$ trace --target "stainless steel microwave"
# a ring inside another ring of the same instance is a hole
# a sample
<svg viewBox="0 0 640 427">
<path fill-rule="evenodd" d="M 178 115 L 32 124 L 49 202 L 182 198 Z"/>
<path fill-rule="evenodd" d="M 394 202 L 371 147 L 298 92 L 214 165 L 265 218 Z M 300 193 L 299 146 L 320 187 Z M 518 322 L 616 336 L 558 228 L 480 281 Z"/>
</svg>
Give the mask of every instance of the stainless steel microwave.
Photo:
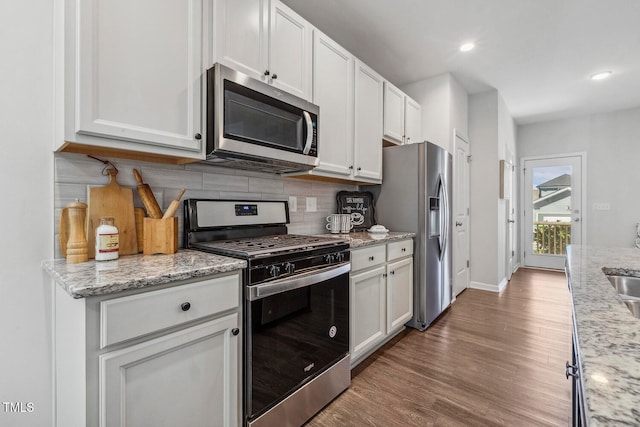
<svg viewBox="0 0 640 427">
<path fill-rule="evenodd" d="M 206 145 L 207 153 L 206 162 L 223 166 L 280 173 L 309 170 L 318 165 L 318 123 L 319 107 L 305 100 L 282 91 L 273 86 L 250 77 L 220 64 L 215 64 L 207 73 L 207 110 Z"/>
</svg>

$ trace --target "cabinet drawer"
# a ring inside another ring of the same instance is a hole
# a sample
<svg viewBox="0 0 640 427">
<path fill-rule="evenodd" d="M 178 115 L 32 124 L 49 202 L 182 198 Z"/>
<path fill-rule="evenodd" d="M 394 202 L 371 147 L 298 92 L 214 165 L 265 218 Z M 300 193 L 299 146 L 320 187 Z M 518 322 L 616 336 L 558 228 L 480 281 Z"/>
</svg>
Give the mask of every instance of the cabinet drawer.
<svg viewBox="0 0 640 427">
<path fill-rule="evenodd" d="M 408 239 L 396 242 L 388 243 L 387 248 L 387 261 L 389 261 L 411 255 L 413 254 L 413 239 Z"/>
<path fill-rule="evenodd" d="M 218 313 L 239 307 L 239 288 L 240 282 L 239 275 L 230 275 L 160 290 L 113 299 L 100 302 L 100 347 L 103 348 L 110 345 Z"/>
<path fill-rule="evenodd" d="M 351 251 L 351 265 L 352 271 L 356 271 L 362 269 L 371 267 L 385 263 L 386 249 L 386 245 L 378 245 L 376 246 L 368 247 Z"/>
</svg>

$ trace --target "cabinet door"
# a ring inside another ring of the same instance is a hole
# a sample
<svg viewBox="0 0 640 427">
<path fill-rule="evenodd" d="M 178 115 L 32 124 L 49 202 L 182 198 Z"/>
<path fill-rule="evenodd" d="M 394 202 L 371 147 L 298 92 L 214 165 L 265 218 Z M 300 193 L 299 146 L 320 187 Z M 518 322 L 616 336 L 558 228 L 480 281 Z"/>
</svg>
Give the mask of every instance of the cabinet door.
<svg viewBox="0 0 640 427">
<path fill-rule="evenodd" d="M 384 137 L 390 141 L 400 144 L 404 143 L 404 125 L 405 121 L 404 116 L 404 93 L 390 83 L 386 81 L 384 83 L 384 128 L 383 126 Z"/>
<path fill-rule="evenodd" d="M 387 264 L 387 332 L 389 333 L 398 328 L 402 327 L 406 322 L 410 320 L 413 314 L 413 258 L 406 258 L 399 261 Z"/>
<path fill-rule="evenodd" d="M 409 97 L 405 95 L 405 144 L 420 142 L 421 140 L 421 105 Z"/>
<path fill-rule="evenodd" d="M 261 80 L 267 80 L 264 74 L 268 66 L 268 21 L 269 7 L 268 0 L 215 0 L 215 36 L 216 50 L 215 55 L 217 61 L 234 69 Z"/>
<path fill-rule="evenodd" d="M 351 172 L 353 149 L 353 58 L 351 54 L 325 35 L 316 30 L 314 35 L 313 88 L 313 102 L 319 106 L 321 112 L 319 122 L 318 145 L 319 165 L 317 169 L 349 176 Z"/>
<path fill-rule="evenodd" d="M 312 46 L 312 26 L 299 15 L 277 0 L 271 0 L 271 11 L 269 19 L 269 61 L 270 83 L 290 93 L 307 100 L 311 100 Z"/>
<path fill-rule="evenodd" d="M 377 73 L 360 61 L 356 59 L 355 72 L 355 100 L 354 165 L 354 177 L 367 178 L 378 180 L 382 179 L 382 150 L 383 96 L 383 85 L 384 79 Z"/>
<path fill-rule="evenodd" d="M 232 335 L 232 330 L 238 327 L 238 313 L 230 315 L 195 326 L 120 350 L 104 354 L 99 357 L 99 373 L 100 395 L 99 409 L 101 426 L 215 426 L 236 427 L 239 421 L 238 416 L 239 349 L 240 337 Z"/>
<path fill-rule="evenodd" d="M 78 27 L 76 45 L 78 61 L 75 132 L 196 151 L 200 151 L 202 140 L 197 134 L 202 134 L 201 109 L 201 80 L 203 73 L 202 47 L 203 27 L 203 0 L 168 0 L 161 3 L 151 0 L 77 1 Z"/>
<path fill-rule="evenodd" d="M 351 359 L 355 360 L 374 347 L 384 339 L 386 334 L 385 305 L 386 294 L 385 289 L 385 267 L 381 266 L 362 273 L 354 275 L 350 278 L 351 298 L 351 341 L 350 345 Z"/>
</svg>

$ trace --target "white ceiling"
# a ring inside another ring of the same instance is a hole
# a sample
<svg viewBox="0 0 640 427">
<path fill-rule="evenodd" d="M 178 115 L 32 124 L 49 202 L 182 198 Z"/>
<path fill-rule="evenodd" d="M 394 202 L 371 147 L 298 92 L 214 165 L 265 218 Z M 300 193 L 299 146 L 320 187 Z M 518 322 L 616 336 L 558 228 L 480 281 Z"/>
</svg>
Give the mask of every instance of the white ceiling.
<svg viewBox="0 0 640 427">
<path fill-rule="evenodd" d="M 315 0 L 282 0 L 317 27 L 397 86 L 449 72 L 472 94 L 495 88 L 500 92 L 516 122 L 522 124 L 640 106 L 640 0 Z M 602 70 L 611 70 L 615 73 L 605 81 L 590 81 L 590 75 Z M 459 45 L 467 41 L 475 42 L 477 48 L 467 53 L 458 52 Z"/>
</svg>

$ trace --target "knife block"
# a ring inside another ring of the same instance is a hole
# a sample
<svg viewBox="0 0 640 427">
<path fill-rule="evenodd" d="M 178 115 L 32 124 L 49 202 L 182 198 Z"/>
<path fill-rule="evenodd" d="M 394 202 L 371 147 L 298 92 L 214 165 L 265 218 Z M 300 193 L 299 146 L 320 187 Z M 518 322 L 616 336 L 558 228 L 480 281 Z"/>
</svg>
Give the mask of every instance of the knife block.
<svg viewBox="0 0 640 427">
<path fill-rule="evenodd" d="M 143 223 L 143 232 L 144 236 L 143 255 L 162 254 L 172 254 L 177 252 L 178 248 L 178 217 L 172 217 L 164 219 L 158 219 L 145 217 Z"/>
</svg>

